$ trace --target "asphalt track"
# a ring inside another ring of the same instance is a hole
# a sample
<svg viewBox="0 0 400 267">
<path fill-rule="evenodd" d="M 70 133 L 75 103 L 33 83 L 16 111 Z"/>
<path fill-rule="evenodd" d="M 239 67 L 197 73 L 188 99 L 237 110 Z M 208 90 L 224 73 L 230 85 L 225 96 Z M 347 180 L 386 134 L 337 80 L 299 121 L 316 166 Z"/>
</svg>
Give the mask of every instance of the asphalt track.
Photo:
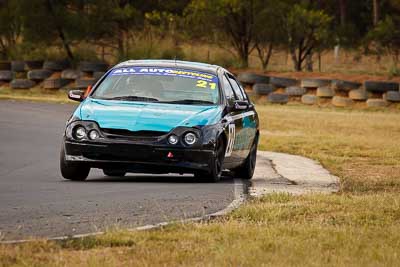
<svg viewBox="0 0 400 267">
<path fill-rule="evenodd" d="M 199 216 L 212 213 L 225 208 L 234 198 L 234 184 L 232 178 L 227 178 L 216 184 L 208 183 L 198 183 L 192 176 L 168 175 L 137 175 L 129 174 L 123 178 L 112 179 L 105 177 L 100 170 L 92 170 L 87 182 L 75 182 L 63 180 L 59 171 L 59 153 L 64 125 L 75 106 L 68 104 L 59 104 L 0 101 L 0 240 L 23 239 L 34 237 L 49 237 L 70 235 L 100 231 L 115 227 L 131 227 Z"/>
</svg>

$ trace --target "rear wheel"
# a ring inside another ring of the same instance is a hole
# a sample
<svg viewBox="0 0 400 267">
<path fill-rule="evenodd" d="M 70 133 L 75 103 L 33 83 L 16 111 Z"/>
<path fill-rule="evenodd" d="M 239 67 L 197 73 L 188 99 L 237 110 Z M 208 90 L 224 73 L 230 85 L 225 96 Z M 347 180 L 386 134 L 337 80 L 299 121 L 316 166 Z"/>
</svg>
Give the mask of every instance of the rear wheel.
<svg viewBox="0 0 400 267">
<path fill-rule="evenodd" d="M 66 179 L 76 181 L 83 181 L 87 178 L 90 171 L 90 168 L 84 164 L 83 163 L 67 162 L 65 158 L 64 145 L 61 150 L 60 157 L 60 168 L 62 176 Z"/>
<path fill-rule="evenodd" d="M 126 172 L 124 171 L 109 169 L 103 169 L 103 171 L 104 175 L 112 177 L 121 177 L 125 176 Z"/>
<path fill-rule="evenodd" d="M 256 164 L 257 150 L 258 141 L 258 137 L 256 137 L 252 146 L 249 154 L 244 163 L 240 167 L 235 170 L 235 174 L 240 178 L 248 180 L 252 179 L 254 172 Z"/>
<path fill-rule="evenodd" d="M 220 138 L 217 142 L 217 145 L 215 150 L 215 154 L 210 163 L 210 167 L 208 171 L 195 173 L 195 177 L 201 180 L 209 182 L 216 182 L 220 181 L 222 170 L 223 163 L 225 155 L 225 145 L 224 140 Z"/>
</svg>

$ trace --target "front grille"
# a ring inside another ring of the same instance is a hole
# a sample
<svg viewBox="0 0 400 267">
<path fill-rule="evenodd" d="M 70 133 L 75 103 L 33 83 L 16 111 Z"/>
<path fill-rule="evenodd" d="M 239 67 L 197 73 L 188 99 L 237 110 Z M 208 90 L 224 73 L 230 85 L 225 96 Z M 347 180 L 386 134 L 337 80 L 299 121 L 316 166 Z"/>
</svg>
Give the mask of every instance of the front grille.
<svg viewBox="0 0 400 267">
<path fill-rule="evenodd" d="M 125 139 L 146 140 L 150 141 L 152 140 L 156 140 L 161 136 L 166 134 L 166 132 L 158 131 L 131 131 L 123 129 L 114 129 L 104 128 L 100 130 L 109 138 L 114 139 Z"/>
</svg>

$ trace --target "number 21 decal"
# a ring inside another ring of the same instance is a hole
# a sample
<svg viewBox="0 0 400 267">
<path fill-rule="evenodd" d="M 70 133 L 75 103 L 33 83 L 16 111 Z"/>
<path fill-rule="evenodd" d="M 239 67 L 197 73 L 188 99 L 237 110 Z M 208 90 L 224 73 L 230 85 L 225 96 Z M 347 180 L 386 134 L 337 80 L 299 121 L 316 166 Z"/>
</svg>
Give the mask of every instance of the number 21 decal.
<svg viewBox="0 0 400 267">
<path fill-rule="evenodd" d="M 216 88 L 216 83 L 204 81 L 205 80 L 197 80 L 196 85 L 196 87 L 205 88 L 209 87 L 209 88 L 213 90 L 214 89 Z"/>
<path fill-rule="evenodd" d="M 233 150 L 235 138 L 235 124 L 229 124 L 229 129 L 228 141 L 225 156 L 227 157 L 231 156 Z"/>
</svg>

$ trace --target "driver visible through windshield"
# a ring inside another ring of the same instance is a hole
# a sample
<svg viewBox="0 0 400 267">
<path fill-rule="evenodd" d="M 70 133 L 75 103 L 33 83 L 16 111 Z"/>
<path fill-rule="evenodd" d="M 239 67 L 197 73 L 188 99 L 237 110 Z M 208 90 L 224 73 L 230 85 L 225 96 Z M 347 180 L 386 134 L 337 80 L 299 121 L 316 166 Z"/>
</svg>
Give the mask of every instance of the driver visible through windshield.
<svg viewBox="0 0 400 267">
<path fill-rule="evenodd" d="M 180 104 L 216 105 L 219 101 L 219 85 L 217 76 L 209 73 L 183 69 L 154 67 L 125 67 L 114 69 L 96 89 L 91 97 L 99 99 L 150 102 L 173 103 Z"/>
</svg>

